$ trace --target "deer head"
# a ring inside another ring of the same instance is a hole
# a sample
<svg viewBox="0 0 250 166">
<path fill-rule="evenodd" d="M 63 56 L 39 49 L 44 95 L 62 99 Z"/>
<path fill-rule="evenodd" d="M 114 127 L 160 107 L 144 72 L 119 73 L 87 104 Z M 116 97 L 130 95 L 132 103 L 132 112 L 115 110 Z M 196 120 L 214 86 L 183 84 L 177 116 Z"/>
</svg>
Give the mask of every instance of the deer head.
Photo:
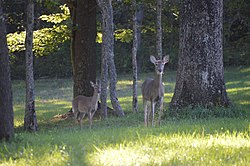
<svg viewBox="0 0 250 166">
<path fill-rule="evenodd" d="M 100 94 L 101 90 L 100 86 L 101 88 L 100 83 L 100 82 L 101 81 L 97 80 L 97 84 L 96 84 L 91 81 L 90 82 L 91 86 L 94 88 L 94 94 L 95 92 L 99 94 Z"/>
<path fill-rule="evenodd" d="M 164 67 L 167 62 L 168 64 L 169 58 L 168 54 L 167 56 L 164 56 L 163 60 L 156 60 L 156 58 L 155 57 L 151 55 L 150 58 L 151 64 L 152 62 L 155 66 L 155 71 L 157 75 L 162 75 L 163 73 Z"/>
</svg>

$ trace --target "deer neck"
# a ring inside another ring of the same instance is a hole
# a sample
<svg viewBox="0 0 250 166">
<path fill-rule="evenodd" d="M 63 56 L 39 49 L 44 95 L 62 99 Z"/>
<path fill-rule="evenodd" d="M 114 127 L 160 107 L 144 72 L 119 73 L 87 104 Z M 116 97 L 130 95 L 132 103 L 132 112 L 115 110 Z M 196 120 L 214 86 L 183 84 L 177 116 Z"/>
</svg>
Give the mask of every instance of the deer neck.
<svg viewBox="0 0 250 166">
<path fill-rule="evenodd" d="M 154 84 L 156 87 L 160 87 L 162 83 L 162 74 L 156 74 L 155 73 Z"/>
<path fill-rule="evenodd" d="M 92 103 L 94 103 L 98 100 L 99 94 L 96 92 L 95 91 L 92 97 Z"/>
</svg>

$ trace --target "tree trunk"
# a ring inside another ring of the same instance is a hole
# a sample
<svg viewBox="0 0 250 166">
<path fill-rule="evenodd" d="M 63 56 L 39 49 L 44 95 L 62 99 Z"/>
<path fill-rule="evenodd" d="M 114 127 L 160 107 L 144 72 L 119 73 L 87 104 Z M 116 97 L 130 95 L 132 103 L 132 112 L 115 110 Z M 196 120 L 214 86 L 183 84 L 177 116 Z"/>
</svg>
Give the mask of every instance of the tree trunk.
<svg viewBox="0 0 250 166">
<path fill-rule="evenodd" d="M 101 103 L 101 110 L 102 114 L 101 112 L 103 118 L 106 119 L 108 117 L 107 106 L 107 95 L 108 79 L 108 69 L 107 56 L 105 52 L 106 52 L 106 47 L 102 46 L 102 54 L 101 58 L 102 56 L 101 69 L 101 97 L 100 95 Z M 107 36 L 103 35 L 103 40 L 107 40 L 104 38 Z M 103 18 L 103 23 L 101 24 L 105 25 L 105 22 Z M 104 44 L 103 42 L 102 44 Z"/>
<path fill-rule="evenodd" d="M 10 140 L 14 135 L 14 120 L 13 105 L 12 100 L 13 102 L 12 95 L 11 84 L 10 73 L 9 58 L 7 45 L 6 32 L 5 20 L 2 8 L 3 4 L 2 5 L 2 0 L 0 0 L 0 52 L 0 140 Z"/>
<path fill-rule="evenodd" d="M 133 22 L 133 42 L 132 55 L 133 73 L 133 95 L 132 106 L 133 112 L 138 112 L 138 103 L 137 86 L 137 59 L 136 61 L 138 46 L 138 30 L 137 13 L 137 7 L 136 0 L 133 0 L 132 2 L 134 11 Z"/>
<path fill-rule="evenodd" d="M 97 60 L 96 53 L 96 2 L 93 0 L 79 0 L 73 1 L 68 2 L 70 8 L 73 25 L 72 31 L 71 46 L 71 54 L 73 70 L 73 81 L 74 79 L 73 96 L 75 97 L 79 95 L 89 96 L 93 96 L 93 90 L 90 84 L 90 81 L 96 82 L 96 58 Z"/>
<path fill-rule="evenodd" d="M 205 0 L 184 0 L 182 3 L 181 13 L 180 34 L 179 63 L 178 64 L 176 86 L 175 85 L 174 95 L 170 104 L 170 108 L 176 109 L 188 106 L 202 106 L 206 107 L 221 106 L 228 106 L 230 102 L 227 96 L 224 80 L 223 57 L 222 40 L 223 0 L 213 0 L 209 1 Z"/>
<path fill-rule="evenodd" d="M 174 14 L 172 10 L 170 10 L 169 9 L 170 14 L 169 22 L 171 31 L 169 45 L 170 45 L 169 52 L 169 54 L 170 58 L 172 54 L 173 55 L 175 45 L 174 47 L 174 36 L 175 36 L 174 32 L 175 34 L 174 29 L 174 24 L 173 26 L 174 22 Z M 174 8 L 174 4 L 173 0 L 169 0 L 169 7 L 170 9 L 173 8 Z"/>
<path fill-rule="evenodd" d="M 136 13 L 134 13 L 136 17 L 137 25 L 137 52 L 136 50 L 137 54 L 136 57 L 137 69 L 137 73 L 140 73 L 142 61 L 142 57 L 138 54 L 140 52 L 141 38 L 141 28 L 144 15 L 144 7 L 143 3 L 139 3 L 141 2 L 137 3 L 136 4 Z M 132 49 L 132 53 L 133 55 L 133 51 Z"/>
<path fill-rule="evenodd" d="M 118 100 L 116 92 L 116 87 L 117 77 L 115 65 L 114 60 L 114 39 L 113 32 L 114 34 L 113 14 L 113 10 L 111 2 L 111 0 L 97 0 L 98 4 L 101 9 L 103 22 L 102 26 L 103 30 L 102 54 L 103 61 L 106 61 L 107 65 L 108 72 L 110 80 L 110 97 L 112 105 L 114 109 L 119 115 L 119 116 L 123 116 L 124 114 Z M 104 81 L 106 82 L 102 82 L 102 84 L 107 84 L 107 80 Z M 102 64 L 102 68 L 106 66 L 106 64 Z M 106 104 L 102 102 L 103 106 Z M 107 87 L 102 86 L 102 88 L 105 88 Z M 104 115 L 107 114 L 104 111 Z M 102 74 L 106 74 L 106 72 Z M 103 89 L 102 90 L 102 94 L 103 93 Z M 102 78 L 104 77 L 103 75 Z"/>
<path fill-rule="evenodd" d="M 157 31 L 156 38 L 156 50 L 158 58 L 162 59 L 162 32 L 161 17 L 162 4 L 162 0 L 157 0 L 157 20 L 156 27 Z"/>
<path fill-rule="evenodd" d="M 26 62 L 26 104 L 24 120 L 24 129 L 26 130 L 33 131 L 37 131 L 38 129 L 37 121 L 36 117 L 35 106 L 34 84 L 33 64 L 33 53 L 32 49 L 33 45 L 33 37 L 34 17 L 34 5 L 33 0 L 28 0 L 27 9 L 27 24 L 26 33 L 25 44 L 26 52 L 25 50 Z"/>
</svg>

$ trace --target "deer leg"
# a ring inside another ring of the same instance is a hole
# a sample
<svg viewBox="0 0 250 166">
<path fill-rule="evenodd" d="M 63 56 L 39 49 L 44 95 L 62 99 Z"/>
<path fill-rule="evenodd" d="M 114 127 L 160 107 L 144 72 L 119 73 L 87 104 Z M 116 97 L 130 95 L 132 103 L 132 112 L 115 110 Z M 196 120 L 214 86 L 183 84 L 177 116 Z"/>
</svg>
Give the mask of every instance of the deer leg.
<svg viewBox="0 0 250 166">
<path fill-rule="evenodd" d="M 78 121 L 77 116 L 75 116 L 75 123 L 78 124 L 79 123 L 79 119 Z"/>
<path fill-rule="evenodd" d="M 144 123 L 146 128 L 148 125 L 148 117 L 147 113 L 148 115 L 147 105 L 147 101 L 143 100 L 144 110 Z"/>
<path fill-rule="evenodd" d="M 78 111 L 76 114 L 76 119 L 78 122 L 79 123 L 83 114 L 80 114 L 82 113 Z"/>
<path fill-rule="evenodd" d="M 92 126 L 92 118 L 93 116 L 91 111 L 92 111 L 90 108 L 88 116 L 89 122 L 89 126 L 90 130 Z"/>
<path fill-rule="evenodd" d="M 76 118 L 78 122 L 82 119 L 83 119 L 85 115 L 86 114 L 79 111 L 78 112 Z"/>
<path fill-rule="evenodd" d="M 82 117 L 80 116 L 81 114 L 81 112 L 79 112 L 79 117 L 80 115 L 79 119 L 81 130 L 82 128 L 82 121 L 86 114 L 87 113 L 83 113 Z"/>
<path fill-rule="evenodd" d="M 79 122 L 80 123 L 80 127 L 82 130 L 82 120 L 81 118 Z"/>
<path fill-rule="evenodd" d="M 93 119 L 94 115 L 97 110 L 98 109 L 94 110 L 94 112 L 92 114 L 91 119 Z"/>
<path fill-rule="evenodd" d="M 161 117 L 163 113 L 163 97 L 161 97 L 160 100 L 160 109 L 158 123 L 160 127 L 161 120 Z"/>
<path fill-rule="evenodd" d="M 74 115 L 75 123 L 79 123 L 78 119 L 77 119 L 79 111 L 77 110 L 79 109 L 74 110 L 73 108 L 73 111 Z"/>
<path fill-rule="evenodd" d="M 155 106 L 155 102 L 151 102 L 151 106 L 152 114 L 152 126 L 154 126 L 154 118 Z"/>
<path fill-rule="evenodd" d="M 147 101 L 149 102 L 147 103 L 151 105 L 147 108 L 147 113 L 148 111 L 147 116 L 147 123 L 149 126 L 150 122 L 150 116 L 152 112 L 151 102 L 152 103 L 151 101 Z"/>
</svg>

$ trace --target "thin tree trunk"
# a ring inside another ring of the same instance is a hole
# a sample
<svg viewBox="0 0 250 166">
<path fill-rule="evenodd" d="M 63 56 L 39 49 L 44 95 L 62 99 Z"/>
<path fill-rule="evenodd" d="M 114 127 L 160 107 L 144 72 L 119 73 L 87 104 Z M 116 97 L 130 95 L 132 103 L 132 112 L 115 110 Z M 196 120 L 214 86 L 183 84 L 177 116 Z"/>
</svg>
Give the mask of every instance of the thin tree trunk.
<svg viewBox="0 0 250 166">
<path fill-rule="evenodd" d="M 137 63 L 136 61 L 137 65 L 137 73 L 140 73 L 141 59 L 140 55 L 138 53 L 140 52 L 141 38 L 141 28 L 144 15 L 144 5 L 142 3 L 138 3 L 136 4 L 137 8 L 135 9 L 137 9 L 136 13 L 137 29 L 137 59 L 136 57 Z"/>
<path fill-rule="evenodd" d="M 137 45 L 137 52 L 139 51 L 141 43 L 141 30 L 142 22 L 144 15 L 144 7 L 142 3 L 138 3 L 137 6 L 138 4 L 137 12 L 136 12 L 137 28 L 137 42 L 138 40 Z"/>
<path fill-rule="evenodd" d="M 117 75 L 114 60 L 114 38 L 113 34 L 114 30 L 113 15 L 113 10 L 111 0 L 97 0 L 97 2 L 100 8 L 101 8 L 103 23 L 102 28 L 103 26 L 103 38 L 102 47 L 102 57 L 106 60 L 102 60 L 107 62 L 109 78 L 110 78 L 110 97 L 112 105 L 114 109 L 120 117 L 121 116 L 125 115 L 119 103 L 116 92 Z M 102 64 L 102 68 L 106 66 L 106 64 Z M 106 103 L 102 103 L 102 109 L 105 104 Z M 105 86 L 107 85 L 105 80 L 104 84 L 106 84 Z M 106 72 L 102 73 L 106 75 Z M 103 86 L 102 86 L 102 88 L 107 88 Z M 102 93 L 103 91 L 105 89 L 102 89 Z M 104 94 L 102 94 L 103 98 Z M 106 114 L 104 111 L 104 115 Z M 102 78 L 104 77 L 103 75 Z"/>
<path fill-rule="evenodd" d="M 180 38 L 179 59 L 177 73 L 177 79 L 173 98 L 169 106 L 175 110 L 182 107 L 191 106 L 203 106 L 207 107 L 220 106 L 228 106 L 230 103 L 226 91 L 224 80 L 223 55 L 222 40 L 223 0 L 213 0 L 209 1 L 205 0 L 184 0 L 182 3 L 181 13 Z"/>
<path fill-rule="evenodd" d="M 138 30 L 137 13 L 137 7 L 136 0 L 134 0 L 132 1 L 133 5 L 132 5 L 134 10 L 133 23 L 133 42 L 132 55 L 133 73 L 133 95 L 132 106 L 133 112 L 138 112 L 138 104 L 137 87 L 137 59 L 136 61 L 138 46 Z"/>
<path fill-rule="evenodd" d="M 26 104 L 24 122 L 24 129 L 27 130 L 32 131 L 36 131 L 38 130 L 37 117 L 36 119 L 35 104 L 34 85 L 33 63 L 33 53 L 32 49 L 33 45 L 33 37 L 34 17 L 34 5 L 33 0 L 28 0 L 27 9 L 27 24 L 26 33 L 25 44 L 26 52 L 25 50 L 26 58 Z"/>
<path fill-rule="evenodd" d="M 161 22 L 162 4 L 162 0 L 157 0 L 157 21 L 156 26 L 157 32 L 156 39 L 157 37 L 156 42 L 156 49 L 157 55 L 161 60 L 162 58 L 162 27 Z"/>
<path fill-rule="evenodd" d="M 9 58 L 7 45 L 6 32 L 5 19 L 2 8 L 3 4 L 2 5 L 3 0 L 0 0 L 0 140 L 5 140 L 9 141 L 14 135 L 14 120 L 13 105 L 12 100 L 13 102 L 12 95 L 11 82 L 10 75 L 10 71 Z"/>
<path fill-rule="evenodd" d="M 112 106 L 119 116 L 124 116 L 124 113 L 119 103 L 116 91 L 117 76 L 116 69 L 114 61 L 114 30 L 113 15 L 112 0 L 108 0 L 107 7 L 107 13 L 106 17 L 108 19 L 104 21 L 106 21 L 106 25 L 107 31 L 106 29 L 107 37 L 110 40 L 106 40 L 108 44 L 107 47 L 109 48 L 107 51 L 107 55 L 108 67 L 110 82 L 110 97 Z M 109 17 L 108 17 L 107 15 L 109 15 Z"/>
<path fill-rule="evenodd" d="M 108 64 L 107 51 L 108 53 L 107 46 L 107 42 L 102 42 L 102 50 L 101 73 L 101 97 L 100 95 L 101 105 L 102 116 L 105 120 L 108 116 L 107 107 L 107 97 L 108 79 Z M 106 32 L 104 32 L 107 28 L 104 26 L 108 26 L 106 24 L 106 22 L 104 18 L 102 20 L 102 26 L 103 30 L 102 34 L 103 33 L 102 40 L 105 41 L 109 40 L 107 37 Z M 104 17 L 103 10 L 102 12 L 103 8 L 102 5 L 104 5 L 102 0 L 97 0 L 97 3 L 100 8 L 102 13 L 102 18 L 103 16 Z"/>
</svg>

